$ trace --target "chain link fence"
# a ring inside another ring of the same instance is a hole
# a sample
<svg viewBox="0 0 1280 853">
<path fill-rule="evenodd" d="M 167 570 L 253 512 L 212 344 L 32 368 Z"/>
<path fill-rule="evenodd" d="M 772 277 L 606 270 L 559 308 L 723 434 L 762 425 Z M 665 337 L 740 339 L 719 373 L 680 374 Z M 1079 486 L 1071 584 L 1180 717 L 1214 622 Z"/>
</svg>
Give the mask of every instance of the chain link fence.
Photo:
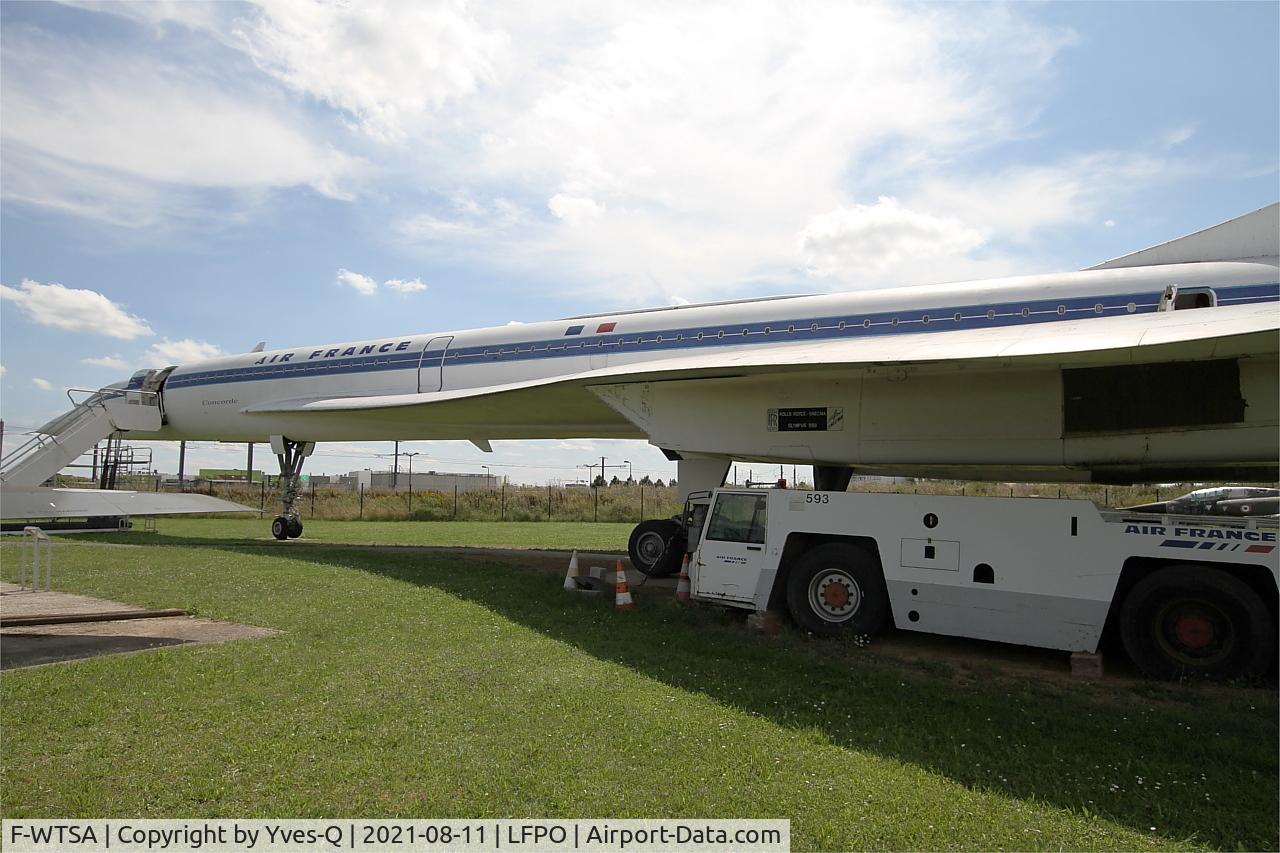
<svg viewBox="0 0 1280 853">
<path fill-rule="evenodd" d="M 358 520 L 570 521 L 637 522 L 646 519 L 670 517 L 680 510 L 675 487 L 616 485 L 598 487 L 530 486 L 496 486 L 487 490 L 410 491 L 406 489 L 346 489 L 305 484 L 298 506 L 303 519 Z M 924 480 L 896 482 L 854 480 L 850 491 L 981 496 L 1065 498 L 1089 500 L 1102 505 L 1121 507 L 1166 500 L 1210 484 L 1189 483 L 1125 486 L 1078 484 L 977 482 Z M 272 512 L 279 511 L 280 491 L 275 477 L 270 482 L 253 484 L 201 481 L 186 484 L 188 489 Z M 151 478 L 121 487 L 150 490 L 177 491 L 176 485 L 161 483 Z"/>
</svg>

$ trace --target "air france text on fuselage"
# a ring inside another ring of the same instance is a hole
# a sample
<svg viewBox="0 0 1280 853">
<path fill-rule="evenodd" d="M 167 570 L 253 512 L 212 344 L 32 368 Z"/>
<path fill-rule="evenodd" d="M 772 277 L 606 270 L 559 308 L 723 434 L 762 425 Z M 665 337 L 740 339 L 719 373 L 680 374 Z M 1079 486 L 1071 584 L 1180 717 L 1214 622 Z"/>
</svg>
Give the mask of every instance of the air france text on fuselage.
<svg viewBox="0 0 1280 853">
<path fill-rule="evenodd" d="M 403 340 L 341 348 L 319 349 L 313 351 L 306 356 L 306 360 L 337 358 L 348 356 L 365 355 L 407 350 L 411 345 L 412 340 Z M 268 356 L 264 356 L 252 363 L 256 365 L 288 362 L 301 353 L 290 352 Z"/>
</svg>

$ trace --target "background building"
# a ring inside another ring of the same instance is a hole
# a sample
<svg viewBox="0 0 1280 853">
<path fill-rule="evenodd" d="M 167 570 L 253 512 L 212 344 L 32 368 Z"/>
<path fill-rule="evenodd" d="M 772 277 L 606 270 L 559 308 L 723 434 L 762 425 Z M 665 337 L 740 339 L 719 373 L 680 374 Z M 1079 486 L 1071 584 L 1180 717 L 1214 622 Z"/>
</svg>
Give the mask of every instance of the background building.
<svg viewBox="0 0 1280 853">
<path fill-rule="evenodd" d="M 428 471 L 412 473 L 412 491 L 437 491 L 452 492 L 455 488 L 460 492 L 478 491 L 502 488 L 504 476 L 481 473 L 459 473 Z M 357 491 L 362 485 L 367 492 L 371 490 L 384 491 L 388 490 L 405 491 L 410 490 L 410 475 L 405 471 L 374 471 L 366 469 L 331 478 L 331 485 Z"/>
</svg>

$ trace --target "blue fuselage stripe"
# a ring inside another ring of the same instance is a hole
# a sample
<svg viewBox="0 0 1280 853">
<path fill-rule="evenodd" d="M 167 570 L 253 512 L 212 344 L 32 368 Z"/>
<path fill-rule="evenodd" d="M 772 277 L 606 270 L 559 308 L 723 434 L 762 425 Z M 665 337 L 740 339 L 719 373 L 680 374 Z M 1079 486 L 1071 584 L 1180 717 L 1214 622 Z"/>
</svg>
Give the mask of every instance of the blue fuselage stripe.
<svg viewBox="0 0 1280 853">
<path fill-rule="evenodd" d="M 238 382 L 416 369 L 421 365 L 440 367 L 439 356 L 444 356 L 443 367 L 517 362 L 578 356 L 696 349 L 710 347 L 816 341 L 889 335 L 916 334 L 1051 322 L 1156 311 L 1160 293 L 1151 291 L 1064 299 L 1040 299 L 984 305 L 971 305 L 739 323 L 599 335 L 567 341 L 563 338 L 450 348 L 424 358 L 422 349 L 357 357 L 248 365 L 173 375 L 166 383 L 167 390 Z M 1280 283 L 1264 283 L 1217 290 L 1217 302 L 1223 306 L 1280 300 Z"/>
</svg>

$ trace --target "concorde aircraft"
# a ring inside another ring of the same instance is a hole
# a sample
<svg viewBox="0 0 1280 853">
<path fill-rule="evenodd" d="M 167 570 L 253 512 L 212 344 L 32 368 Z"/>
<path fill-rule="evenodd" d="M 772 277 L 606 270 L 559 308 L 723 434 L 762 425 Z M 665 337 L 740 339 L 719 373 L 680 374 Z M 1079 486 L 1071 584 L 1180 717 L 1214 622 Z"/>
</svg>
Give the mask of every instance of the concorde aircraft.
<svg viewBox="0 0 1280 853">
<path fill-rule="evenodd" d="M 1280 205 L 1272 205 L 1200 232 L 1075 272 L 819 295 L 775 297 L 590 315 L 551 321 L 260 351 L 144 371 L 103 390 L 39 431 L 38 447 L 3 461 L 3 485 L 34 487 L 99 439 L 121 430 L 130 438 L 270 442 L 286 484 L 283 510 L 272 526 L 279 539 L 302 533 L 295 502 L 301 467 L 317 441 L 462 439 L 488 450 L 493 439 L 645 438 L 677 463 L 681 495 L 722 484 L 731 460 L 812 464 L 818 489 L 845 489 L 854 471 L 923 477 L 1116 483 L 1210 479 L 1274 480 L 1277 476 Z M 638 526 L 631 551 L 643 570 L 668 569 L 675 523 L 654 519 Z"/>
</svg>

